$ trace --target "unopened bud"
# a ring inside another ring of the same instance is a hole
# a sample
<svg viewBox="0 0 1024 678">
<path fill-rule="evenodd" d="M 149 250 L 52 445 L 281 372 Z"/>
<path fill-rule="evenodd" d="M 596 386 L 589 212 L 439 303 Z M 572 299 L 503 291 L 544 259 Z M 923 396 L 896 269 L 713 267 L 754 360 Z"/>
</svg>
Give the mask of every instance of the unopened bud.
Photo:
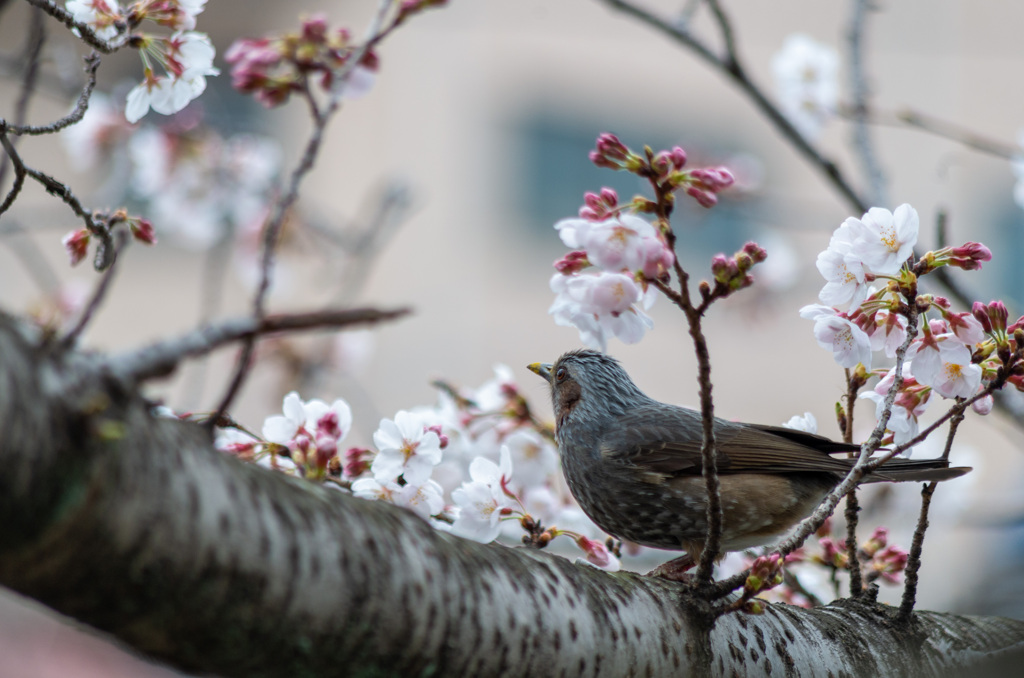
<svg viewBox="0 0 1024 678">
<path fill-rule="evenodd" d="M 554 262 L 554 266 L 558 272 L 564 275 L 571 275 L 580 271 L 590 266 L 590 263 L 587 257 L 587 253 L 582 250 L 568 252 L 564 257 Z"/>
<path fill-rule="evenodd" d="M 678 146 L 674 146 L 670 152 L 670 158 L 676 170 L 682 169 L 685 165 L 687 161 L 687 155 L 684 149 Z"/>
<path fill-rule="evenodd" d="M 763 601 L 757 599 L 746 601 L 743 607 L 743 611 L 749 614 L 756 615 L 763 614 L 765 610 Z"/>
<path fill-rule="evenodd" d="M 702 206 L 706 208 L 710 208 L 716 205 L 718 201 L 717 196 L 708 191 L 695 186 L 690 186 L 686 189 L 686 193 L 697 201 Z"/>
</svg>

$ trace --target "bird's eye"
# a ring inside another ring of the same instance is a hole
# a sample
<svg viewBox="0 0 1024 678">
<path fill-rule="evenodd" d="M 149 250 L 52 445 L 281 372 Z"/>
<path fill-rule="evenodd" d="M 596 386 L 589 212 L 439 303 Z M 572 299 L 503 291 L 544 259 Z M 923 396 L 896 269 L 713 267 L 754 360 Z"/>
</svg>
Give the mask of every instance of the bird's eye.
<svg viewBox="0 0 1024 678">
<path fill-rule="evenodd" d="M 555 375 L 556 381 L 561 382 L 567 379 L 568 373 L 565 367 L 560 367 L 556 370 Z"/>
</svg>

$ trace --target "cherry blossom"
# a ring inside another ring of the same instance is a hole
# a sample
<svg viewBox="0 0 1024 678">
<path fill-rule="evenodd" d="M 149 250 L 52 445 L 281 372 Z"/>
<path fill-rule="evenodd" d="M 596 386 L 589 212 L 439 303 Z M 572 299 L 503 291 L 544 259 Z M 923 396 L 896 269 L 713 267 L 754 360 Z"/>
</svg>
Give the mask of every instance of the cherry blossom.
<svg viewBox="0 0 1024 678">
<path fill-rule="evenodd" d="M 579 274 L 568 276 L 557 274 L 551 279 L 551 287 L 557 296 L 549 311 L 558 325 L 573 326 L 579 330 L 581 339 L 587 345 L 606 351 L 608 335 L 614 336 L 627 343 L 637 343 L 654 324 L 639 306 L 649 307 L 654 298 L 653 294 L 644 294 L 631 277 L 618 273 L 603 272 L 596 275 Z"/>
<path fill-rule="evenodd" d="M 912 254 L 917 241 L 919 226 L 919 218 L 915 209 L 907 204 L 902 204 L 893 212 L 874 206 L 858 220 L 852 217 L 848 218 L 844 224 L 849 226 L 856 236 L 852 246 L 854 254 L 859 256 L 870 272 L 876 275 L 895 275 Z"/>
<path fill-rule="evenodd" d="M 218 429 L 214 444 L 215 448 L 223 452 L 244 458 L 250 458 L 255 452 L 257 447 L 261 445 L 261 441 L 246 433 L 234 428 L 227 428 L 225 429 Z"/>
<path fill-rule="evenodd" d="M 202 94 L 206 87 L 206 77 L 219 74 L 219 70 L 212 66 L 215 50 L 207 35 L 191 31 L 175 34 L 169 38 L 147 37 L 143 39 L 142 54 L 162 65 L 167 75 L 157 75 L 147 61 L 143 81 L 129 92 L 126 99 L 125 114 L 127 121 L 135 123 L 151 109 L 166 116 L 180 111 L 192 100 Z"/>
<path fill-rule="evenodd" d="M 805 412 L 804 415 L 796 415 L 792 417 L 786 422 L 781 426 L 792 429 L 816 434 L 818 429 L 815 416 L 810 412 Z"/>
<path fill-rule="evenodd" d="M 896 445 L 907 443 L 919 433 L 918 418 L 926 411 L 929 401 L 930 389 L 919 382 L 915 375 L 917 366 L 908 360 L 903 365 L 901 373 L 903 378 L 902 386 L 894 401 L 887 427 L 893 433 L 893 441 Z M 895 366 L 878 383 L 872 391 L 862 393 L 857 397 L 872 400 L 876 405 L 876 419 L 880 418 L 884 410 L 885 397 L 895 381 Z M 909 456 L 909 450 L 903 456 Z"/>
<path fill-rule="evenodd" d="M 819 299 L 825 304 L 834 306 L 848 303 L 855 307 L 863 302 L 867 295 L 868 288 L 863 263 L 851 250 L 852 243 L 845 242 L 834 248 L 833 245 L 819 254 L 816 263 L 818 270 L 827 282 L 819 294 Z"/>
<path fill-rule="evenodd" d="M 508 513 L 515 507 L 513 501 L 506 493 L 504 487 L 511 477 L 512 469 L 509 448 L 502 446 L 500 464 L 481 457 L 474 459 L 470 466 L 471 482 L 466 483 L 452 492 L 452 498 L 459 509 L 459 514 L 452 526 L 452 534 L 484 543 L 492 542 L 499 535 L 501 528 L 500 520 L 503 512 Z"/>
<path fill-rule="evenodd" d="M 886 428 L 893 433 L 893 442 L 898 445 L 908 442 L 916 436 L 919 431 L 917 415 L 913 412 L 898 404 L 894 404 Z M 875 419 L 880 419 L 884 411 L 884 405 L 885 395 L 872 391 L 867 391 L 860 394 L 858 398 L 868 399 L 874 402 L 876 406 Z M 910 456 L 908 451 L 904 456 Z"/>
<path fill-rule="evenodd" d="M 385 501 L 390 502 L 394 493 L 401 490 L 401 486 L 395 481 L 390 481 L 383 484 L 371 477 L 355 479 L 351 486 L 351 490 L 354 496 L 367 500 L 374 501 Z"/>
<path fill-rule="evenodd" d="M 517 490 L 529 491 L 533 488 L 541 487 L 550 482 L 560 470 L 558 455 L 554 446 L 533 429 L 519 428 L 503 439 L 509 451 L 516 470 L 515 486 Z"/>
<path fill-rule="evenodd" d="M 98 37 L 104 40 L 111 40 L 119 34 L 120 30 L 117 24 L 124 21 L 123 12 L 116 0 L 68 0 L 65 7 L 71 14 L 75 21 L 85 24 L 92 28 Z"/>
<path fill-rule="evenodd" d="M 407 484 L 391 492 L 389 499 L 394 504 L 408 509 L 416 513 L 425 519 L 441 513 L 445 505 L 442 487 L 436 482 L 428 478 L 424 483 L 418 485 Z"/>
<path fill-rule="evenodd" d="M 781 50 L 773 58 L 771 63 L 780 105 L 784 113 L 802 135 L 812 140 L 817 139 L 824 125 L 835 113 L 838 97 L 838 55 L 832 47 L 822 44 L 803 34 L 793 34 L 787 38 Z"/>
<path fill-rule="evenodd" d="M 581 535 L 575 539 L 576 544 L 586 553 L 586 561 L 597 568 L 612 572 L 618 571 L 621 566 L 620 562 L 614 554 L 610 553 L 605 544 L 599 541 L 593 540 Z"/>
<path fill-rule="evenodd" d="M 269 442 L 287 447 L 298 465 L 323 471 L 331 459 L 337 455 L 338 445 L 348 434 L 352 425 L 351 409 L 345 401 L 339 399 L 330 405 L 321 400 L 315 399 L 304 403 L 296 392 L 290 392 L 283 401 L 283 414 L 270 417 L 265 421 L 262 430 L 263 437 Z"/>
<path fill-rule="evenodd" d="M 972 346 L 985 340 L 985 331 L 981 323 L 970 313 L 965 312 L 963 313 L 946 313 L 945 318 L 952 332 L 957 339 L 968 346 Z"/>
<path fill-rule="evenodd" d="M 951 333 L 936 335 L 927 332 L 924 338 L 915 342 L 913 357 L 915 368 L 915 375 L 920 383 L 930 386 L 941 395 L 948 398 L 961 397 L 969 397 L 976 392 L 981 382 L 982 372 L 981 367 L 971 361 L 972 355 L 971 350 Z"/>
<path fill-rule="evenodd" d="M 407 411 L 399 411 L 393 419 L 382 419 L 378 429 L 373 435 L 374 442 L 378 449 L 378 453 L 371 465 L 371 470 L 375 479 L 381 483 L 387 483 L 402 477 L 406 484 L 416 486 L 423 485 L 429 478 L 434 468 L 441 460 L 443 456 L 438 433 L 425 429 L 419 418 Z"/>
<path fill-rule="evenodd" d="M 871 359 L 871 346 L 870 339 L 864 331 L 845 317 L 838 314 L 834 308 L 815 304 L 803 307 L 800 311 L 801 317 L 814 320 L 814 335 L 820 346 L 833 352 L 834 358 L 840 366 L 850 368 L 861 364 L 870 369 Z"/>
<path fill-rule="evenodd" d="M 204 11 L 207 0 L 143 0 L 133 11 L 141 19 L 148 19 L 157 23 L 175 30 L 190 30 L 195 28 L 196 22 L 196 16 Z"/>
<path fill-rule="evenodd" d="M 895 357 L 897 351 L 906 338 L 908 322 L 905 316 L 882 309 L 877 312 L 873 320 L 875 326 L 874 330 L 870 335 L 870 343 L 873 351 L 882 350 L 887 357 L 891 358 Z"/>
</svg>

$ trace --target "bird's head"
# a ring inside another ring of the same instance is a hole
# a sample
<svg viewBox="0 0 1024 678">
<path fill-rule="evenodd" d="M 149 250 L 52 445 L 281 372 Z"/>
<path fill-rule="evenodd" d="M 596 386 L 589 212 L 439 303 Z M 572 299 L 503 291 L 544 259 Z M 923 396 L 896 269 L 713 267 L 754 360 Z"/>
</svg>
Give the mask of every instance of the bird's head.
<svg viewBox="0 0 1024 678">
<path fill-rule="evenodd" d="M 592 350 L 575 350 L 564 354 L 553 363 L 533 363 L 527 368 L 549 381 L 551 388 L 553 410 L 557 427 L 561 428 L 567 421 L 593 418 L 597 420 L 607 421 L 607 415 L 621 413 L 647 398 L 634 384 L 626 372 L 616 360 L 602 353 Z"/>
</svg>

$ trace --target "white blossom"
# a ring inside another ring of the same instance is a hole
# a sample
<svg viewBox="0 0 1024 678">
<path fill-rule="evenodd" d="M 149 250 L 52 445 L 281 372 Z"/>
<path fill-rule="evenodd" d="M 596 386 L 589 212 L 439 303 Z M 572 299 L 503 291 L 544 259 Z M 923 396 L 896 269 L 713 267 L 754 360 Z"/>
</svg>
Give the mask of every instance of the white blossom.
<svg viewBox="0 0 1024 678">
<path fill-rule="evenodd" d="M 780 108 L 801 134 L 811 140 L 817 139 L 825 123 L 835 115 L 838 97 L 838 56 L 835 49 L 820 43 L 802 33 L 788 36 L 782 48 L 772 59 L 772 66 Z"/>
</svg>

